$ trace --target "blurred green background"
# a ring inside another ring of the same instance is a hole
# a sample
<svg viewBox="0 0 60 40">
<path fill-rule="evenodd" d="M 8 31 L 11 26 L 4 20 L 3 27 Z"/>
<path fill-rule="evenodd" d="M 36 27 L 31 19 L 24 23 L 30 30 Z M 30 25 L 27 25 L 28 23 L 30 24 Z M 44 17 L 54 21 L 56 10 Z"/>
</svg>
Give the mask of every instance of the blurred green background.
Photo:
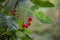
<svg viewBox="0 0 60 40">
<path fill-rule="evenodd" d="M 48 1 L 48 0 L 43 0 L 42 2 L 40 2 L 41 4 L 38 3 L 38 1 L 41 1 L 39 0 L 37 1 L 37 3 L 36 0 L 32 0 L 30 1 L 30 0 L 25 0 L 25 1 L 22 1 L 20 0 L 18 1 L 18 6 L 16 6 L 16 15 L 15 16 L 12 16 L 10 15 L 10 12 L 12 9 L 14 9 L 15 6 L 15 4 L 17 0 L 12 1 L 12 0 L 9 0 L 9 2 L 6 7 L 0 8 L 0 10 L 3 14 L 6 14 L 2 20 L 3 15 L 2 16 L 0 14 L 1 18 L 0 18 L 1 20 L 0 21 L 1 23 L 0 23 L 2 25 L 3 22 L 1 22 L 3 20 L 5 22 L 11 25 L 8 25 L 8 30 L 9 32 L 6 33 L 7 34 L 7 36 L 5 36 L 3 34 L 4 38 L 6 37 L 7 39 L 9 35 L 10 39 L 9 40 L 12 40 L 13 39 L 13 40 L 60 40 L 60 0 L 50 0 Z M 31 26 L 29 28 L 24 29 L 22 27 L 23 21 L 24 23 L 27 23 L 28 21 L 27 19 L 28 19 L 28 17 L 32 17 L 32 22 L 31 22 Z M 5 31 L 5 29 L 4 26 L 7 26 L 4 24 L 3 27 L 0 28 L 0 32 L 2 32 L 1 34 L 3 33 L 4 34 L 3 32 Z M 17 22 L 19 26 L 17 26 L 17 24 L 16 25 L 14 21 L 17 21 Z M 2 4 L 0 6 L 2 5 L 3 7 L 5 3 L 2 2 Z M 20 30 L 19 31 L 17 30 L 17 31 L 15 31 L 19 27 Z M 34 2 L 36 2 L 37 5 L 34 5 Z M 4 18 L 7 19 L 7 22 L 4 20 Z M 43 2 L 43 1 L 47 1 L 47 2 Z M 47 7 L 45 7 L 47 3 Z M 10 30 L 14 30 L 14 31 L 10 31 Z M 45 5 L 42 4 L 46 3 Z M 2 38 L 3 40 L 6 40 Z M 11 17 L 11 18 L 8 18 Z M 51 1 L 49 2 L 49 1 Z M 50 3 L 50 2 L 52 2 Z M 52 3 L 54 3 L 52 4 Z M 53 4 L 55 4 L 53 5 Z M 39 7 L 39 6 L 41 6 Z M 3 9 L 1 10 L 1 9 Z M 7 15 L 9 15 L 7 16 Z M 10 16 L 8 17 L 8 16 Z M 15 18 L 17 18 L 15 19 Z M 38 19 L 40 19 L 38 20 Z M 1 29 L 1 28 L 3 28 Z M 14 28 L 16 28 L 14 29 Z M 16 36 L 18 36 L 16 37 Z M 11 38 L 13 38 L 11 39 Z M 2 1 L 2 0 L 1 0 Z M 4 1 L 4 0 L 3 1 Z M 51 4 L 51 5 L 50 4 Z M 55 5 L 55 6 L 54 5 Z M 33 6 L 33 7 L 32 6 Z M 54 7 L 53 6 L 54 6 Z M 32 9 L 32 10 L 31 10 Z M 9 22 L 9 23 L 8 23 Z M 11 29 L 10 29 L 11 28 Z M 4 30 L 3 29 L 4 29 Z M 7 30 L 6 30 L 7 31 Z M 1 36 L 0 36 L 1 37 Z M 17 38 L 17 39 L 16 39 Z"/>
<path fill-rule="evenodd" d="M 56 24 L 45 24 L 36 19 L 35 15 L 34 17 L 33 15 L 33 20 L 30 28 L 28 29 L 30 29 L 34 32 L 33 33 L 32 35 L 34 40 L 60 40 L 60 0 L 50 0 L 55 6 L 56 7 L 48 8 L 44 8 L 40 7 L 39 9 L 35 10 L 37 12 L 42 11 L 48 16 L 53 19 L 54 22 L 56 22 Z"/>
</svg>

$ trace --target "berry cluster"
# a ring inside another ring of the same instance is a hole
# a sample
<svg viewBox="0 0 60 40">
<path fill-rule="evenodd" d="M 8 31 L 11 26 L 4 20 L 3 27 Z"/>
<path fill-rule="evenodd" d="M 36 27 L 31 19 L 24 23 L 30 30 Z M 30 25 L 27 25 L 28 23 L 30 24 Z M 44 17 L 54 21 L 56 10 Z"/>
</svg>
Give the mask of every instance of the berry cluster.
<svg viewBox="0 0 60 40">
<path fill-rule="evenodd" d="M 27 28 L 31 25 L 32 17 L 29 17 L 28 19 L 28 23 L 26 24 L 23 23 L 22 26 L 22 28 Z"/>
<path fill-rule="evenodd" d="M 10 11 L 11 13 L 11 15 L 15 15 L 16 11 L 15 9 L 14 9 Z"/>
</svg>

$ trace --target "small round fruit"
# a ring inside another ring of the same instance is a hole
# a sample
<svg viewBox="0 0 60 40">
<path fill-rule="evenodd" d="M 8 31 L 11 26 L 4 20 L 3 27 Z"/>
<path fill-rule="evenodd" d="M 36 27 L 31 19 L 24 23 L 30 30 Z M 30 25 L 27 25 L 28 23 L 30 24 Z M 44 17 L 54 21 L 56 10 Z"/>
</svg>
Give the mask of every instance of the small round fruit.
<svg viewBox="0 0 60 40">
<path fill-rule="evenodd" d="M 22 28 L 25 28 L 25 24 L 22 24 Z"/>
<path fill-rule="evenodd" d="M 27 25 L 30 26 L 31 24 L 31 22 L 28 22 Z"/>
<path fill-rule="evenodd" d="M 26 23 L 26 28 L 28 28 L 29 27 Z"/>
<path fill-rule="evenodd" d="M 31 22 L 32 21 L 32 17 L 29 17 L 28 20 L 28 22 Z"/>
</svg>

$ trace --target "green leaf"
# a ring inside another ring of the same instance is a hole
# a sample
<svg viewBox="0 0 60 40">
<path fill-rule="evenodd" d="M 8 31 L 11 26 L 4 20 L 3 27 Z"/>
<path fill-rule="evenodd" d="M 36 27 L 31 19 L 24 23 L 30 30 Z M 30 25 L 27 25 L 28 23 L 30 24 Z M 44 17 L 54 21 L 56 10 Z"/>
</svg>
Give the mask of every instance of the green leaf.
<svg viewBox="0 0 60 40">
<path fill-rule="evenodd" d="M 17 24 L 16 20 L 13 19 L 9 16 L 7 16 L 5 17 L 7 22 L 6 21 L 8 28 L 8 30 L 11 30 L 9 31 L 13 30 L 17 30 L 19 28 Z"/>
<path fill-rule="evenodd" d="M 20 29 L 18 30 L 25 34 L 25 37 L 22 38 L 22 40 L 26 38 L 27 38 L 31 40 L 33 39 L 31 33 L 32 35 L 32 31 L 25 28 L 24 29 Z M 27 40 L 28 39 L 26 39 L 26 40 Z"/>
<path fill-rule="evenodd" d="M 24 21 L 18 20 L 17 20 L 18 25 L 21 30 L 23 22 Z"/>
<path fill-rule="evenodd" d="M 49 1 L 45 1 L 39 0 L 32 0 L 32 1 L 36 6 L 43 7 L 54 7 L 54 4 Z"/>
<path fill-rule="evenodd" d="M 5 15 L 2 14 L 4 13 L 0 13 L 0 27 L 5 27 L 6 26 Z"/>
<path fill-rule="evenodd" d="M 28 36 L 24 36 L 20 38 L 23 40 L 33 40 L 33 39 L 26 37 Z"/>
<path fill-rule="evenodd" d="M 32 35 L 32 31 L 27 29 L 24 29 L 23 33 L 28 37 L 28 38 L 33 39 L 31 33 Z"/>
<path fill-rule="evenodd" d="M 2 27 L 0 27 L 0 37 L 2 33 L 5 32 L 6 29 Z"/>
<path fill-rule="evenodd" d="M 0 12 L 2 8 L 3 7 L 1 3 L 0 4 Z"/>
<path fill-rule="evenodd" d="M 38 19 L 43 23 L 49 23 L 49 24 L 53 23 L 52 19 L 51 19 L 42 12 L 38 12 L 40 13 L 36 13 L 35 15 L 37 19 Z"/>
<path fill-rule="evenodd" d="M 23 32 L 27 34 L 32 34 L 32 31 L 27 29 L 23 29 L 25 30 Z"/>
<path fill-rule="evenodd" d="M 5 15 L 9 15 L 10 13 L 8 9 L 4 8 L 3 11 L 3 12 Z"/>
<path fill-rule="evenodd" d="M 0 0 L 0 3 L 5 1 L 7 0 Z"/>
<path fill-rule="evenodd" d="M 31 10 L 34 11 L 36 11 L 34 10 L 39 8 L 40 7 L 35 5 L 31 7 Z"/>
</svg>

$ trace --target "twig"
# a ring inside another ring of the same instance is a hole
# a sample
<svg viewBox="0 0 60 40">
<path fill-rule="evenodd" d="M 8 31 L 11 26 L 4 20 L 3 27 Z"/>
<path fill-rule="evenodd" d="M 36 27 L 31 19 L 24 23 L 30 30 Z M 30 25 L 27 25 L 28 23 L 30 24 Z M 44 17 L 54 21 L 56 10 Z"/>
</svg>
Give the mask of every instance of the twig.
<svg viewBox="0 0 60 40">
<path fill-rule="evenodd" d="M 17 1 L 15 5 L 14 10 L 17 6 L 18 2 L 18 0 Z"/>
<path fill-rule="evenodd" d="M 8 0 L 3 7 L 4 8 L 9 2 L 9 0 Z"/>
</svg>

